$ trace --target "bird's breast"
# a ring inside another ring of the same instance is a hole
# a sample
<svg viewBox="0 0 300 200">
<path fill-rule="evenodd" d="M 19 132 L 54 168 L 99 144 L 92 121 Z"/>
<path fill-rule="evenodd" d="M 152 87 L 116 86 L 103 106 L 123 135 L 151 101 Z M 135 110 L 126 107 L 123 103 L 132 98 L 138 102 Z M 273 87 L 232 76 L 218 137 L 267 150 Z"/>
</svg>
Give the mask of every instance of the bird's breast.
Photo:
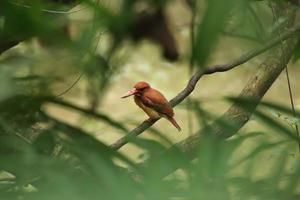
<svg viewBox="0 0 300 200">
<path fill-rule="evenodd" d="M 137 105 L 151 118 L 155 119 L 160 117 L 160 114 L 158 112 L 151 108 L 146 106 L 147 105 L 144 105 L 142 101 L 138 96 L 134 96 L 134 100 Z"/>
</svg>

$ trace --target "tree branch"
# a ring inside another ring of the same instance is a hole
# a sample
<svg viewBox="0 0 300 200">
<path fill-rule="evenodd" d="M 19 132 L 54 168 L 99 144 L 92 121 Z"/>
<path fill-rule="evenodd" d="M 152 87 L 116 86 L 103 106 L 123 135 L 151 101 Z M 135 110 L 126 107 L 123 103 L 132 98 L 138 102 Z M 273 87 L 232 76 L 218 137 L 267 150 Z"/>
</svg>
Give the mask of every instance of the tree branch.
<svg viewBox="0 0 300 200">
<path fill-rule="evenodd" d="M 300 23 L 292 28 L 289 29 L 278 37 L 269 42 L 262 46 L 256 49 L 244 54 L 240 57 L 227 64 L 217 65 L 210 67 L 201 69 L 194 74 L 190 79 L 187 85 L 177 96 L 170 100 L 170 104 L 174 107 L 181 102 L 188 96 L 192 93 L 197 83 L 202 76 L 212 74 L 214 73 L 227 71 L 245 63 L 253 58 L 275 46 L 279 43 L 286 40 L 291 37 L 295 34 L 300 31 Z M 126 144 L 127 144 L 130 138 L 137 136 L 142 133 L 156 122 L 157 120 L 151 122 L 145 121 L 131 131 L 128 135 L 121 138 L 111 145 L 111 148 L 115 149 L 115 150 L 119 149 Z"/>
<path fill-rule="evenodd" d="M 273 83 L 284 69 L 289 61 L 292 55 L 296 45 L 296 40 L 292 38 L 283 43 L 284 51 L 279 48 L 261 64 L 259 69 L 256 74 L 252 77 L 250 79 L 240 94 L 238 98 L 254 99 L 252 107 L 247 111 L 239 106 L 238 104 L 234 104 L 220 117 L 211 124 L 208 128 L 206 127 L 198 131 L 197 133 L 174 145 L 165 152 L 159 155 L 155 155 L 141 164 L 141 166 L 151 169 L 157 167 L 157 160 L 162 158 L 169 157 L 183 153 L 184 158 L 190 160 L 194 159 L 199 151 L 197 151 L 203 136 L 206 132 L 208 130 L 219 138 L 227 138 L 238 132 L 248 121 L 253 112 L 256 108 L 258 103 L 269 89 Z M 157 172 L 156 176 L 163 177 L 167 175 L 182 166 L 183 163 L 177 162 L 173 162 L 167 167 L 161 167 L 161 170 Z M 224 120 L 234 123 L 230 131 L 226 131 L 221 125 Z"/>
</svg>

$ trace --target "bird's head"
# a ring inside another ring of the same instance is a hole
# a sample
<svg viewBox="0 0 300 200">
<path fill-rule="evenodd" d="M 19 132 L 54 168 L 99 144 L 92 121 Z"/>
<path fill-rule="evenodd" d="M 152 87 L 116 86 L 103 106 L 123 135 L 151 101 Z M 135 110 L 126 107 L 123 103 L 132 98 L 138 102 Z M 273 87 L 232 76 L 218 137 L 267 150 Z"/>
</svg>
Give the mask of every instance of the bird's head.
<svg viewBox="0 0 300 200">
<path fill-rule="evenodd" d="M 144 92 L 151 87 L 150 86 L 148 83 L 141 81 L 142 82 L 138 82 L 134 85 L 133 89 L 130 90 L 123 96 L 120 98 L 124 98 L 134 95 L 142 95 L 143 93 Z"/>
</svg>

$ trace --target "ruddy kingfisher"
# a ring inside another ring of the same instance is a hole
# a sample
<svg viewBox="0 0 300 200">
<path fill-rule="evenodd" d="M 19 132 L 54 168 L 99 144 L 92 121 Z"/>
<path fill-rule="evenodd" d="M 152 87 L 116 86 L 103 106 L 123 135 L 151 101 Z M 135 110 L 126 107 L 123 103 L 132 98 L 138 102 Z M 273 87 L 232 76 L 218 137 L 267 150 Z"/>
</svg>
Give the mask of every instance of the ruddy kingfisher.
<svg viewBox="0 0 300 200">
<path fill-rule="evenodd" d="M 174 118 L 174 113 L 173 109 L 166 98 L 165 98 L 163 94 L 157 90 L 151 87 L 148 83 L 141 81 L 142 82 L 138 82 L 134 85 L 133 89 L 129 90 L 122 98 L 126 98 L 130 96 L 134 95 L 134 100 L 137 105 L 150 117 L 149 119 L 150 121 L 162 117 L 166 118 L 169 121 L 179 130 L 177 131 L 181 131 L 180 127 Z"/>
</svg>

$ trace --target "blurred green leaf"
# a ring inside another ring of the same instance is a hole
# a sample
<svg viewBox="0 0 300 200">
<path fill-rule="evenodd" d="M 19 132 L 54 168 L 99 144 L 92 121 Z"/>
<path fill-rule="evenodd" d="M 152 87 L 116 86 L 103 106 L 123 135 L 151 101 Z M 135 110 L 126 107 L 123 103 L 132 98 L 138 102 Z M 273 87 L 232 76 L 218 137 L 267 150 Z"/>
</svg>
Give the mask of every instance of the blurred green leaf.
<svg viewBox="0 0 300 200">
<path fill-rule="evenodd" d="M 201 22 L 197 29 L 195 49 L 194 56 L 193 56 L 197 61 L 197 62 L 200 67 L 204 67 L 205 64 L 217 43 L 218 38 L 224 27 L 230 15 L 230 13 L 234 7 L 239 5 L 240 0 L 230 0 L 224 1 L 212 0 L 207 1 L 207 5 Z"/>
<path fill-rule="evenodd" d="M 299 60 L 300 56 L 300 42 L 299 39 L 294 50 L 293 57 L 292 58 L 292 62 L 295 63 Z"/>
<path fill-rule="evenodd" d="M 261 111 L 257 110 L 255 110 L 253 114 L 260 119 L 260 121 L 266 124 L 267 125 L 275 131 L 279 133 L 284 134 L 290 138 L 296 141 L 299 141 L 299 137 L 288 128 L 277 121 L 270 116 Z M 237 105 L 245 110 L 245 111 L 252 112 L 254 106 L 259 103 L 257 100 L 249 98 L 229 98 L 227 99 L 233 102 Z M 265 103 L 263 104 L 269 106 L 267 107 L 271 107 L 274 109 L 280 110 L 291 113 L 293 112 L 289 108 L 285 108 L 281 106 L 276 105 L 276 104 Z"/>
<path fill-rule="evenodd" d="M 152 128 L 148 130 L 156 140 L 140 137 L 127 137 L 137 147 L 132 150 L 130 146 L 119 151 L 114 150 L 90 131 L 95 129 L 73 119 L 73 113 L 80 117 L 91 116 L 106 124 L 109 129 L 100 131 L 118 130 L 122 133 L 128 133 L 127 122 L 117 119 L 118 114 L 106 113 L 116 111 L 108 106 L 115 106 L 111 101 L 104 110 L 101 100 L 106 98 L 112 86 L 125 83 L 128 77 L 119 74 L 121 67 L 127 67 L 127 61 L 136 58 L 132 47 L 136 44 L 127 41 L 134 22 L 140 19 L 141 13 L 152 14 L 158 11 L 167 15 L 169 21 L 178 20 L 173 8 L 174 1 L 150 0 L 140 1 L 132 0 L 112 1 L 36 0 L 15 2 L 29 6 L 15 6 L 11 1 L 3 0 L 0 4 L 0 47 L 5 51 L 7 44 L 12 44 L 10 51 L 3 52 L 0 59 L 0 170 L 9 173 L 9 176 L 0 175 L 0 199 L 44 200 L 63 199 L 83 200 L 104 199 L 112 200 L 123 199 L 137 200 L 174 199 L 259 199 L 282 199 L 286 200 L 299 199 L 299 158 L 291 156 L 296 148 L 293 141 L 298 139 L 290 128 L 279 119 L 269 115 L 271 109 L 274 115 L 279 114 L 291 124 L 299 122 L 299 111 L 294 118 L 293 113 L 289 107 L 267 102 L 261 102 L 259 110 L 254 113 L 260 126 L 268 129 L 263 132 L 245 132 L 243 129 L 233 137 L 226 140 L 211 134 L 217 129 L 230 134 L 236 130 L 237 124 L 223 117 L 219 118 L 204 107 L 203 101 L 193 100 L 191 108 L 198 123 L 203 128 L 201 133 L 197 132 L 197 141 L 178 146 L 168 138 L 168 134 Z M 205 65 L 217 44 L 221 32 L 228 31 L 237 34 L 244 34 L 259 41 L 265 39 L 265 32 L 274 32 L 287 18 L 280 18 L 280 22 L 274 26 L 269 26 L 270 16 L 269 9 L 264 2 L 251 2 L 240 0 L 219 1 L 213 0 L 199 3 L 196 9 L 194 1 L 188 5 L 197 10 L 201 22 L 197 29 L 196 51 L 194 55 L 201 67 Z M 71 83 L 74 71 L 82 73 L 81 80 L 74 83 L 77 87 L 73 93 L 67 93 L 57 99 L 51 96 L 64 79 Z M 237 104 L 250 112 L 258 102 L 251 99 L 232 99 Z M 269 130 L 289 136 L 287 140 L 274 141 L 268 134 Z M 44 9 L 54 9 L 58 11 L 66 11 L 78 3 L 82 3 L 67 14 L 51 14 Z M 49 102 L 66 111 L 72 109 L 72 116 L 48 107 Z M 187 152 L 184 146 L 199 144 L 196 150 Z M 147 155 L 142 161 L 131 159 L 140 155 Z M 121 61 L 122 51 L 126 51 L 126 56 Z M 212 125 L 208 123 L 217 119 Z M 150 54 L 145 57 L 153 58 Z M 161 35 L 160 31 L 154 33 Z"/>
</svg>

